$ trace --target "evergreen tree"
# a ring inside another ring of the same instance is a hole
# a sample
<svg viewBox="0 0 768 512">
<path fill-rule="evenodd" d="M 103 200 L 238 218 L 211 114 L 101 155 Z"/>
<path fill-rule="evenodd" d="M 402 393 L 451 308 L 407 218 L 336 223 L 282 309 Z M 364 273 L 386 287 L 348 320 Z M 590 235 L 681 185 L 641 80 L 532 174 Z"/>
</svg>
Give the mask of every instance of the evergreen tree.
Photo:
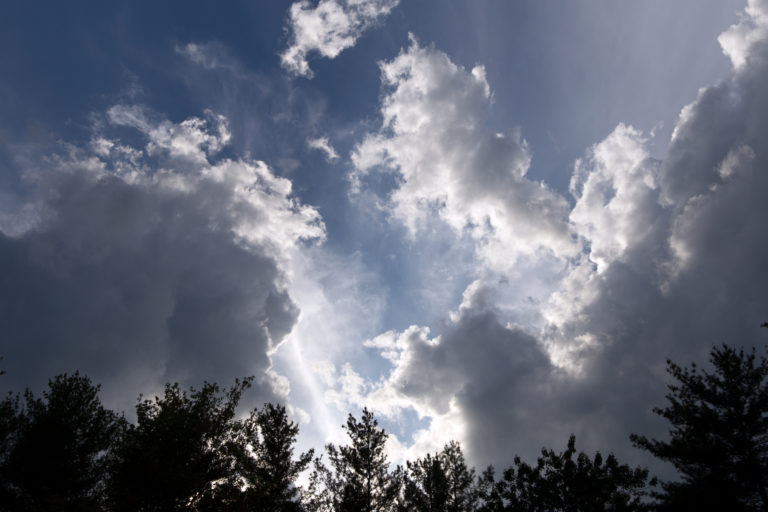
<svg viewBox="0 0 768 512">
<path fill-rule="evenodd" d="M 307 509 L 315 511 L 352 512 L 387 512 L 395 509 L 399 492 L 399 479 L 390 472 L 385 450 L 387 435 L 384 429 L 379 428 L 372 412 L 365 408 L 359 421 L 350 414 L 344 428 L 350 439 L 350 444 L 338 447 L 332 444 L 326 446 L 331 468 L 327 468 L 318 459 L 311 480 L 310 488 L 305 501 Z"/>
<path fill-rule="evenodd" d="M 136 408 L 137 424 L 129 428 L 114 455 L 110 485 L 110 495 L 113 511 L 158 512 L 220 510 L 232 509 L 239 501 L 239 490 L 243 483 L 237 473 L 237 455 L 243 451 L 238 441 L 242 427 L 241 423 L 235 420 L 235 412 L 243 391 L 250 386 L 251 379 L 239 381 L 224 395 L 216 384 L 205 383 L 200 390 L 190 389 L 189 394 L 181 390 L 178 384 L 166 385 L 163 397 L 140 401 Z"/>
<path fill-rule="evenodd" d="M 446 511 L 449 497 L 449 483 L 440 456 L 427 454 L 424 458 L 418 459 L 414 462 L 409 461 L 406 463 L 407 471 L 404 488 L 404 500 L 406 509 L 421 512 L 441 512 Z"/>
<path fill-rule="evenodd" d="M 661 441 L 637 435 L 630 436 L 635 445 L 674 465 L 681 475 L 682 480 L 663 483 L 660 508 L 664 510 L 692 510 L 713 509 L 735 511 L 768 510 L 768 497 L 765 490 L 768 484 L 768 361 L 765 357 L 757 358 L 754 349 L 749 353 L 724 345 L 711 351 L 712 372 L 701 371 L 693 363 L 690 369 L 681 367 L 668 360 L 668 371 L 677 382 L 669 386 L 668 407 L 653 409 L 672 424 L 669 441 Z"/>
<path fill-rule="evenodd" d="M 0 435 L 3 439 L 0 455 L 0 509 L 15 512 L 45 510 L 72 511 L 98 511 L 104 508 L 104 493 L 105 453 L 110 449 L 113 440 L 124 427 L 124 420 L 111 411 L 103 407 L 98 397 L 99 387 L 92 384 L 88 378 L 75 373 L 74 375 L 60 375 L 50 380 L 42 398 L 37 398 L 27 389 L 22 403 L 18 397 L 9 396 L 0 405 Z"/>
<path fill-rule="evenodd" d="M 446 509 L 449 512 L 461 512 L 465 511 L 470 512 L 476 509 L 476 503 L 475 470 L 467 467 L 464 456 L 459 445 L 456 441 L 451 441 L 444 448 L 440 455 L 441 462 L 444 469 L 448 485 L 448 499 Z"/>
<path fill-rule="evenodd" d="M 474 470 L 468 468 L 459 444 L 454 440 L 444 446 L 442 451 L 432 456 L 428 454 L 422 459 L 418 459 L 414 462 L 407 461 L 407 473 L 405 477 L 404 497 L 407 508 L 411 510 L 430 512 L 461 512 L 475 510 L 477 502 L 477 494 Z"/>
<path fill-rule="evenodd" d="M 515 457 L 513 466 L 504 471 L 502 480 L 494 483 L 492 468 L 483 474 L 481 488 L 484 503 L 480 510 L 484 512 L 535 512 L 539 511 L 560 512 L 573 512 L 640 511 L 649 509 L 646 503 L 646 486 L 648 471 L 642 468 L 631 468 L 626 465 L 620 465 L 612 453 L 605 460 L 599 452 L 592 458 L 582 452 L 577 455 L 575 448 L 575 437 L 571 436 L 566 450 L 559 454 L 551 450 L 543 450 L 534 467 Z"/>
<path fill-rule="evenodd" d="M 241 476 L 246 488 L 242 493 L 240 501 L 251 509 L 267 512 L 301 511 L 301 506 L 298 500 L 299 492 L 295 482 L 299 474 L 306 469 L 312 459 L 313 451 L 301 454 L 297 460 L 293 460 L 293 449 L 299 429 L 298 425 L 288 419 L 285 407 L 279 405 L 267 404 L 259 411 L 254 411 L 244 424 L 242 445 L 247 448 L 240 453 L 237 473 Z"/>
</svg>

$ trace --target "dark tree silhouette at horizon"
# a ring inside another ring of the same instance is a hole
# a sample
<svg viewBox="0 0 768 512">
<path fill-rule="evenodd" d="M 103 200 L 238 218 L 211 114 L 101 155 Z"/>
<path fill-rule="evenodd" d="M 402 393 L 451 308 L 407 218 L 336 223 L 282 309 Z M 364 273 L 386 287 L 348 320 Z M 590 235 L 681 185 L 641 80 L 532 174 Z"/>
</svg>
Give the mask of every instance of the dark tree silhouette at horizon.
<svg viewBox="0 0 768 512">
<path fill-rule="evenodd" d="M 305 506 L 311 511 L 356 512 L 387 512 L 396 508 L 400 485 L 400 472 L 390 473 L 385 448 L 388 435 L 383 428 L 379 428 L 378 423 L 371 411 L 364 407 L 359 421 L 350 413 L 346 423 L 343 427 L 351 441 L 348 445 L 338 447 L 332 444 L 326 446 L 331 468 L 324 466 L 320 460 L 316 460 L 308 492 L 305 499 Z"/>
<path fill-rule="evenodd" d="M 575 447 L 575 436 L 570 436 L 566 451 L 559 453 L 544 448 L 534 467 L 515 457 L 513 466 L 504 471 L 501 480 L 495 481 L 493 467 L 486 470 L 481 477 L 479 485 L 483 502 L 480 512 L 628 512 L 648 510 L 647 500 L 648 470 L 640 467 L 633 468 L 619 463 L 613 453 L 604 458 L 598 451 L 593 458 L 582 452 L 577 453 Z"/>
<path fill-rule="evenodd" d="M 664 408 L 655 408 L 654 412 L 668 420 L 672 426 L 669 440 L 664 441 L 633 434 L 631 439 L 635 446 L 648 451 L 657 457 L 673 464 L 681 475 L 681 480 L 662 483 L 664 492 L 657 494 L 660 510 L 691 510 L 768 511 L 768 496 L 765 491 L 768 484 L 768 361 L 765 356 L 757 357 L 754 348 L 750 352 L 723 345 L 712 349 L 710 356 L 712 371 L 701 371 L 694 362 L 688 369 L 667 360 L 667 372 L 677 381 L 669 386 L 668 405 Z"/>
<path fill-rule="evenodd" d="M 27 389 L 22 398 L 10 395 L 0 403 L 0 436 L 3 440 L 0 455 L 0 510 L 17 512 L 50 510 L 67 511 L 100 511 L 105 509 L 104 476 L 107 469 L 105 455 L 111 448 L 114 440 L 125 427 L 125 419 L 103 407 L 98 397 L 100 387 L 92 384 L 90 379 L 77 373 L 71 375 L 63 374 L 50 379 L 41 399 Z"/>
<path fill-rule="evenodd" d="M 237 472 L 246 488 L 241 491 L 237 491 L 234 500 L 239 502 L 243 509 L 267 512 L 302 512 L 296 480 L 312 461 L 314 450 L 303 453 L 294 461 L 293 450 L 299 430 L 298 425 L 289 420 L 285 406 L 266 403 L 262 409 L 253 411 L 247 420 L 243 422 L 243 429 L 238 444 L 240 448 L 237 463 Z"/>
<path fill-rule="evenodd" d="M 167 384 L 163 396 L 148 400 L 141 400 L 136 407 L 137 423 L 129 426 L 113 456 L 109 489 L 111 509 L 117 512 L 156 512 L 226 510 L 231 506 L 230 500 L 239 498 L 238 490 L 242 484 L 237 474 L 237 435 L 241 426 L 234 416 L 242 393 L 250 386 L 252 378 L 237 381 L 228 391 L 224 392 L 215 384 L 205 382 L 199 390 L 183 391 L 178 384 Z"/>
</svg>

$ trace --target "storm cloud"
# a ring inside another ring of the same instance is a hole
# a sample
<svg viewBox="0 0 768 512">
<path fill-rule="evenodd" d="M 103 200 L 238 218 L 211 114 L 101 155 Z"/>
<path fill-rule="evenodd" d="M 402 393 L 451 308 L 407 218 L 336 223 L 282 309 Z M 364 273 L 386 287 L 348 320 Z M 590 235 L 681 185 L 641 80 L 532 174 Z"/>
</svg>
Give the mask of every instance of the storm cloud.
<svg viewBox="0 0 768 512">
<path fill-rule="evenodd" d="M 768 120 L 765 115 L 768 98 L 768 48 L 762 38 L 766 6 L 750 1 L 747 18 L 728 31 L 726 52 L 738 52 L 732 75 L 719 84 L 702 89 L 696 99 L 682 110 L 666 153 L 660 161 L 650 156 L 649 136 L 623 123 L 576 162 L 570 188 L 573 199 L 565 231 L 580 243 L 582 253 L 574 255 L 558 250 L 565 243 L 548 246 L 565 264 L 556 289 L 540 307 L 546 321 L 540 329 L 511 322 L 503 306 L 503 285 L 478 280 L 467 289 L 462 306 L 447 316 L 433 338 L 428 328 L 414 326 L 401 333 L 391 332 L 369 341 L 393 367 L 387 376 L 358 400 L 382 410 L 411 408 L 433 421 L 430 427 L 414 435 L 412 440 L 461 437 L 475 461 L 503 463 L 517 453 L 531 457 L 541 448 L 574 432 L 588 450 L 609 446 L 627 460 L 650 462 L 630 446 L 628 435 L 634 431 L 662 437 L 667 426 L 650 411 L 664 402 L 667 357 L 680 363 L 705 362 L 711 346 L 723 342 L 747 346 L 764 344 L 759 327 L 767 315 L 766 282 L 768 202 L 762 197 L 768 188 Z M 484 190 L 481 206 L 509 198 L 509 212 L 521 208 L 514 199 L 517 188 L 533 186 L 524 179 L 525 159 L 520 160 L 522 172 L 509 174 L 505 186 L 484 187 L 486 173 L 498 168 L 499 159 L 478 166 L 474 151 L 483 144 L 421 145 L 413 144 L 406 154 L 400 141 L 430 126 L 426 97 L 418 88 L 406 96 L 417 104 L 403 110 L 409 118 L 390 113 L 398 93 L 385 97 L 381 112 L 390 131 L 367 139 L 356 155 L 359 170 L 371 168 L 370 155 L 379 155 L 378 164 L 401 172 L 404 178 L 391 197 L 396 218 L 408 219 L 404 204 L 429 198 L 430 183 L 443 194 L 430 199 L 446 212 L 455 207 L 460 220 L 477 211 L 475 224 L 504 225 L 492 235 L 506 232 L 518 244 L 527 238 L 514 232 L 521 214 L 495 217 L 493 212 L 457 206 L 450 189 L 455 184 L 463 190 Z M 434 56 L 443 68 L 463 72 L 444 57 L 414 45 L 397 59 Z M 421 85 L 437 73 L 426 64 L 400 76 Z M 548 222 L 532 205 L 561 205 L 562 199 L 542 188 L 548 203 L 526 201 L 527 214 Z M 476 141 L 483 129 L 468 121 L 458 141 Z M 397 75 L 383 65 L 385 87 Z M 464 80 L 483 82 L 476 72 L 464 73 Z M 446 429 L 441 417 L 450 417 L 457 429 Z M 561 207 L 542 210 L 558 219 Z M 471 120 L 477 106 L 457 117 Z M 441 80 L 444 91 L 453 91 L 451 80 Z M 428 158 L 421 156 L 435 147 L 443 148 Z M 462 123 L 437 123 L 460 130 Z M 555 237 L 533 239 L 543 246 Z M 436 179 L 432 168 L 448 174 Z M 518 145 L 517 153 L 525 156 L 525 146 Z M 439 155 L 452 155 L 447 165 Z M 434 110 L 450 116 L 448 108 Z"/>
<path fill-rule="evenodd" d="M 264 162 L 216 157 L 229 138 L 224 117 L 212 115 L 173 123 L 139 106 L 116 105 L 105 115 L 106 132 L 135 127 L 144 143 L 133 148 L 98 131 L 87 148 L 68 146 L 35 162 L 22 162 L 39 219 L 28 230 L 8 236 L 5 225 L 0 240 L 1 279 L 0 306 L 4 354 L 10 380 L 18 386 L 38 384 L 54 374 L 79 370 L 105 385 L 105 392 L 123 404 L 141 391 L 154 391 L 166 381 L 198 384 L 204 380 L 227 383 L 237 376 L 257 375 L 257 395 L 261 400 L 285 397 L 278 378 L 270 372 L 270 354 L 295 324 L 299 312 L 286 289 L 285 270 L 290 254 L 304 243 L 324 238 L 324 228 L 316 211 L 292 200 L 290 181 L 274 176 Z"/>
</svg>

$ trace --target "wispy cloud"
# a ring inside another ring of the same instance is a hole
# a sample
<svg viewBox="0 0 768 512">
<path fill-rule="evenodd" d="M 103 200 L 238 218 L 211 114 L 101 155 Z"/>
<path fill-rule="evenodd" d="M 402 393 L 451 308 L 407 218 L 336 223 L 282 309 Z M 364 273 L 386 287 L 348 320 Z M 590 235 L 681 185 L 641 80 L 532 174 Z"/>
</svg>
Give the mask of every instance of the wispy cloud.
<svg viewBox="0 0 768 512">
<path fill-rule="evenodd" d="M 339 158 L 339 156 L 335 150 L 331 145 L 327 137 L 319 137 L 321 138 L 309 139 L 307 142 L 307 144 L 310 148 L 322 151 L 325 155 L 327 160 L 331 161 L 335 160 Z"/>
</svg>

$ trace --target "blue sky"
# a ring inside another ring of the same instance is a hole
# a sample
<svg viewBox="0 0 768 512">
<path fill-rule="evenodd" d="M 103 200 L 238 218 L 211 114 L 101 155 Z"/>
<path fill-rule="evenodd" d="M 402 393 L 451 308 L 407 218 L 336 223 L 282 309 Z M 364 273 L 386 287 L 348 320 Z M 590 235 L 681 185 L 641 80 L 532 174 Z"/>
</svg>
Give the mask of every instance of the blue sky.
<svg viewBox="0 0 768 512">
<path fill-rule="evenodd" d="M 302 429 L 302 447 L 340 440 L 345 414 L 369 405 L 392 432 L 390 451 L 396 462 L 459 439 L 473 462 L 508 464 L 515 453 L 532 457 L 543 446 L 559 446 L 574 432 L 583 449 L 613 451 L 630 461 L 648 462 L 627 441 L 630 432 L 658 435 L 667 427 L 649 411 L 664 400 L 665 359 L 703 362 L 711 345 L 721 342 L 762 346 L 768 299 L 765 289 L 767 166 L 768 6 L 765 1 L 695 0 L 633 2 L 326 0 L 300 2 L 160 3 L 12 2 L 0 20 L 0 305 L 6 387 L 39 387 L 54 374 L 80 370 L 102 383 L 105 402 L 129 412 L 138 393 L 152 394 L 168 380 L 190 385 L 256 375 L 250 406 L 270 400 L 286 402 Z"/>
</svg>

